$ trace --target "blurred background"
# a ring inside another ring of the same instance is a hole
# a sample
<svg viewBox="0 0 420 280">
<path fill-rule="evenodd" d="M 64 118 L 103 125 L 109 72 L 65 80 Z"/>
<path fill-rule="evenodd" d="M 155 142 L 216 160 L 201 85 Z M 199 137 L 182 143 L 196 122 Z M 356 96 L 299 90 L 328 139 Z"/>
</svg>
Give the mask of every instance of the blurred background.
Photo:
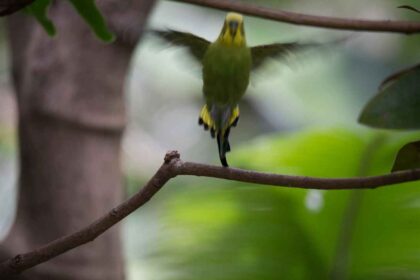
<svg viewBox="0 0 420 280">
<path fill-rule="evenodd" d="M 420 184 L 412 183 L 377 190 L 357 191 L 335 191 L 297 190 L 254 185 L 203 178 L 179 177 L 169 183 L 146 205 L 123 221 L 123 239 L 128 279 L 401 279 L 420 279 Z M 289 174 L 325 177 L 345 177 L 381 174 L 389 172 L 397 150 L 408 141 L 420 138 L 420 133 L 370 129 L 357 124 L 358 115 L 366 102 L 373 96 L 382 80 L 391 73 L 420 61 L 420 37 L 395 34 L 357 33 L 296 26 L 245 16 L 245 29 L 249 45 L 296 41 L 303 42 L 323 42 L 344 36 L 355 35 L 345 44 L 324 52 L 299 55 L 286 61 L 273 61 L 253 76 L 249 89 L 241 104 L 241 117 L 238 127 L 231 131 L 232 152 L 227 156 L 230 164 L 236 167 Z M 126 82 L 127 104 L 129 108 L 129 121 L 123 143 L 123 172 L 127 196 L 134 193 L 159 168 L 166 150 L 178 150 L 183 160 L 219 164 L 216 142 L 196 124 L 202 103 L 200 69 L 183 49 L 170 47 L 150 36 L 144 36 L 138 45 Z M 6 235 L 15 214 L 16 181 L 15 102 L 11 87 L 7 42 L 2 31 L 0 49 L 0 239 Z M 333 16 L 375 19 L 419 19 L 416 13 L 395 8 L 404 4 L 416 6 L 416 1 L 326 1 L 290 1 L 286 0 L 256 1 L 243 1 L 297 12 Z M 149 19 L 149 28 L 169 28 L 193 33 L 213 41 L 219 33 L 225 16 L 224 12 L 166 1 L 159 1 Z"/>
</svg>

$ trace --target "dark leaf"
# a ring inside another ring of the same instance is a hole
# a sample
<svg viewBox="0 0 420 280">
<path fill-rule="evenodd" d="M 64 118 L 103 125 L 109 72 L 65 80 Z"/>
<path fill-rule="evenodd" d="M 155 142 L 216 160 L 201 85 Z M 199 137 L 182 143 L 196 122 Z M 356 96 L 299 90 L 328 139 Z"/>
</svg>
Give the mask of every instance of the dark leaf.
<svg viewBox="0 0 420 280">
<path fill-rule="evenodd" d="M 359 118 L 359 122 L 370 126 L 382 128 L 395 129 L 420 129 L 420 65 L 418 65 L 408 70 L 399 72 L 391 76 L 385 80 L 378 94 L 367 103 Z"/>
<path fill-rule="evenodd" d="M 412 142 L 405 145 L 399 150 L 392 169 L 392 172 L 403 170 L 411 169 L 420 168 L 420 141 L 415 141 L 417 142 Z"/>
<path fill-rule="evenodd" d="M 420 13 L 420 10 L 417 9 L 411 6 L 407 5 L 401 5 L 403 6 L 399 6 L 398 8 L 407 9 L 415 12 Z"/>
<path fill-rule="evenodd" d="M 102 15 L 96 6 L 95 1 L 93 0 L 70 0 L 70 1 L 78 12 L 84 19 L 91 28 L 97 37 L 106 42 L 112 42 L 114 39 L 114 35 L 109 31 L 105 21 Z"/>
<path fill-rule="evenodd" d="M 381 90 L 382 90 L 387 86 L 399 79 L 400 77 L 418 67 L 420 67 L 420 64 L 418 64 L 411 67 L 403 69 L 392 74 L 385 79 L 381 84 L 379 88 Z"/>
</svg>

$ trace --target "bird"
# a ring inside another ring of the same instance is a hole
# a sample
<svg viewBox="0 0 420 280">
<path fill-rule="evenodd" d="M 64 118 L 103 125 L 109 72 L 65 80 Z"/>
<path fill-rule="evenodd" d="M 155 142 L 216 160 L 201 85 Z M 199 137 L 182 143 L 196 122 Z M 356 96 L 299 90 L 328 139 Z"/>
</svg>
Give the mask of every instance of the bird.
<svg viewBox="0 0 420 280">
<path fill-rule="evenodd" d="M 205 103 L 200 111 L 198 122 L 205 130 L 209 130 L 212 138 L 216 138 L 220 160 L 223 167 L 229 167 L 225 154 L 230 151 L 229 135 L 232 127 L 236 127 L 240 118 L 239 102 L 248 88 L 251 74 L 260 68 L 269 58 L 286 58 L 298 51 L 318 46 L 318 43 L 311 43 L 303 44 L 295 42 L 267 44 L 249 47 L 246 40 L 243 15 L 235 12 L 229 12 L 226 16 L 220 34 L 213 43 L 203 38 L 188 32 L 183 32 L 170 29 L 160 30 L 150 30 L 153 34 L 172 45 L 185 47 L 193 58 L 201 65 L 203 84 L 202 89 Z"/>
</svg>

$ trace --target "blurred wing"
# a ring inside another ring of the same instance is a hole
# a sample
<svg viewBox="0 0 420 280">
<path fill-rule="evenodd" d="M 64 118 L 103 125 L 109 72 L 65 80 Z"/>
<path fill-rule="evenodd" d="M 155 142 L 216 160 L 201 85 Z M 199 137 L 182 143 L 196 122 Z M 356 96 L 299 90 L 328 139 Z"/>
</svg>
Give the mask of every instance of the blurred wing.
<svg viewBox="0 0 420 280">
<path fill-rule="evenodd" d="M 270 58 L 275 59 L 285 59 L 289 57 L 293 56 L 302 51 L 307 50 L 311 48 L 322 46 L 324 44 L 308 43 L 310 44 L 290 43 L 275 43 L 273 44 L 256 46 L 251 48 L 252 62 L 252 70 L 256 70 L 262 65 Z"/>
<path fill-rule="evenodd" d="M 153 30 L 152 33 L 153 34 L 162 39 L 163 39 L 173 45 L 179 46 L 186 47 L 191 55 L 200 62 L 201 62 L 207 49 L 210 44 L 210 42 L 202 38 L 190 33 L 182 32 L 177 31 L 168 29 L 169 30 Z"/>
</svg>

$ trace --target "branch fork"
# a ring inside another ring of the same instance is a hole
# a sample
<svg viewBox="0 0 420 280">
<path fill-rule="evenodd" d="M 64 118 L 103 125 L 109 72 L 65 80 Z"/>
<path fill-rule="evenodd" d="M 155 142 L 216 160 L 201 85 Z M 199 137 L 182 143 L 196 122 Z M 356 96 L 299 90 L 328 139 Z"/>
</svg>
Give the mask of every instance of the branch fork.
<svg viewBox="0 0 420 280">
<path fill-rule="evenodd" d="M 26 270 L 47 261 L 72 249 L 92 241 L 114 225 L 139 208 L 152 198 L 171 178 L 183 175 L 189 175 L 223 179 L 243 182 L 294 188 L 335 190 L 352 189 L 369 189 L 406 182 L 420 180 L 420 169 L 407 170 L 379 176 L 347 178 L 321 178 L 276 174 L 202 164 L 182 161 L 177 151 L 169 151 L 164 158 L 164 162 L 150 180 L 135 195 L 111 210 L 106 214 L 83 229 L 55 240 L 33 251 L 15 256 L 0 263 L 0 278 L 17 275 Z"/>
</svg>

